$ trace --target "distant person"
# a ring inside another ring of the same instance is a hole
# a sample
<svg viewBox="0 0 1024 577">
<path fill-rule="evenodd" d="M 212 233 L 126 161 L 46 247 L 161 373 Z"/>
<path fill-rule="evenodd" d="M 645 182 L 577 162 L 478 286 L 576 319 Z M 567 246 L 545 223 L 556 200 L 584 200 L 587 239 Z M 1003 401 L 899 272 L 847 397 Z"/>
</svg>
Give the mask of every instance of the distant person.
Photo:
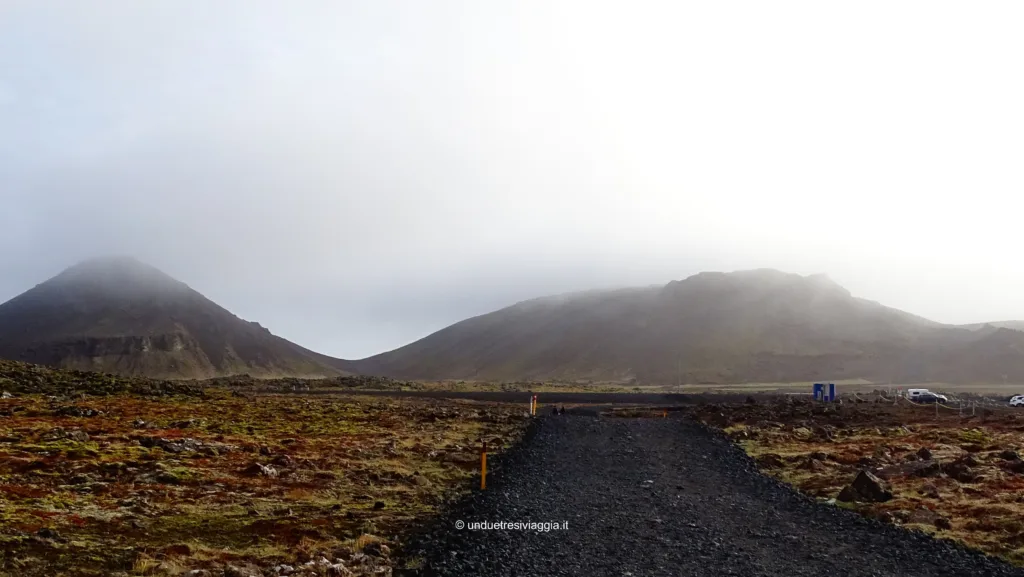
<svg viewBox="0 0 1024 577">
<path fill-rule="evenodd" d="M 559 408 L 559 414 L 560 414 L 564 415 L 565 413 L 564 405 Z"/>
<path fill-rule="evenodd" d="M 558 416 L 559 412 L 557 407 L 553 407 L 553 414 Z"/>
</svg>

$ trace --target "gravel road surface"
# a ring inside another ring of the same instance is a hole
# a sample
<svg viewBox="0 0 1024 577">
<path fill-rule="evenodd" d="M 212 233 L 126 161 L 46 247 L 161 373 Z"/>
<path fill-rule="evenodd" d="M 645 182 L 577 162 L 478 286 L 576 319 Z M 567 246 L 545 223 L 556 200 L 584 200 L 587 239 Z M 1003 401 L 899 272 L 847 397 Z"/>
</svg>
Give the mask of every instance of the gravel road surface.
<svg viewBox="0 0 1024 577">
<path fill-rule="evenodd" d="M 774 576 L 1024 576 L 1024 571 L 952 544 L 863 518 L 851 512 L 815 502 L 757 472 L 752 460 L 718 433 L 680 417 L 636 419 L 551 415 L 542 417 L 524 442 L 505 456 L 488 479 L 488 490 L 475 493 L 455 506 L 405 550 L 408 556 L 421 557 L 422 569 L 409 574 L 439 576 L 586 575 L 592 577 L 615 576 Z M 469 530 L 474 522 L 568 523 L 548 531 L 512 529 Z"/>
</svg>

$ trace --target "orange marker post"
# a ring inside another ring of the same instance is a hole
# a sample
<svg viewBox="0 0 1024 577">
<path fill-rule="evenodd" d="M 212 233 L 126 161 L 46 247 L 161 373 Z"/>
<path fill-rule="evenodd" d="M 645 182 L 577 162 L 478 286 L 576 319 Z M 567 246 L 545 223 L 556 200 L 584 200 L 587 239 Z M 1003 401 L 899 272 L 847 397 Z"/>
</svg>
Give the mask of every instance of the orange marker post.
<svg viewBox="0 0 1024 577">
<path fill-rule="evenodd" d="M 487 444 L 485 440 L 483 443 L 481 455 L 481 491 L 486 489 L 487 461 Z"/>
</svg>

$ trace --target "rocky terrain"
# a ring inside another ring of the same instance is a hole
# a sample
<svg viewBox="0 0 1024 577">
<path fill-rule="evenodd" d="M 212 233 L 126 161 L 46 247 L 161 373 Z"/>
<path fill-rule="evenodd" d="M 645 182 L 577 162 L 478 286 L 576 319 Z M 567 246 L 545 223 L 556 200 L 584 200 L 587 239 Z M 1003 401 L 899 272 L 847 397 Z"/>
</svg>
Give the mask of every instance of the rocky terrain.
<svg viewBox="0 0 1024 577">
<path fill-rule="evenodd" d="M 865 379 L 871 382 L 945 382 L 962 384 L 1024 382 L 1024 332 L 991 325 L 964 327 L 944 325 L 856 297 L 830 279 L 819 275 L 802 276 L 769 269 L 728 273 L 703 273 L 657 287 L 591 292 L 536 299 L 462 321 L 406 346 L 347 365 L 356 372 L 410 379 L 620 381 L 647 384 L 691 384 L 805 382 L 820 380 Z"/>
<path fill-rule="evenodd" d="M 342 396 L 312 398 L 273 394 L 241 396 L 213 387 L 198 395 L 143 395 L 100 389 L 100 397 L 59 386 L 29 384 L 6 391 L 0 402 L 0 574 L 24 576 L 76 576 L 147 575 L 206 577 L 391 575 L 393 548 L 402 544 L 402 534 L 467 489 L 479 467 L 479 448 L 484 440 L 496 454 L 515 442 L 524 425 L 523 407 L 417 399 L 393 400 Z"/>
<path fill-rule="evenodd" d="M 147 396 L 168 396 L 179 395 L 202 396 L 203 387 L 195 384 L 171 381 L 165 381 L 140 377 L 125 377 L 86 371 L 56 369 L 49 367 L 0 359 L 0 392 L 13 393 L 36 393 L 67 396 L 84 394 L 98 396 L 125 393 Z"/>
<path fill-rule="evenodd" d="M 977 408 L 943 407 L 917 406 L 904 402 L 899 405 L 875 395 L 865 402 L 847 402 L 837 405 L 801 401 L 706 405 L 693 411 L 704 421 L 723 428 L 757 461 L 759 468 L 811 496 L 891 524 L 912 528 L 943 538 L 961 542 L 1024 566 L 1024 461 L 1020 460 L 1024 441 L 1024 415 L 1005 407 Z"/>
<path fill-rule="evenodd" d="M 759 473 L 753 460 L 721 434 L 681 417 L 623 418 L 572 416 L 543 416 L 528 440 L 501 459 L 502 469 L 485 491 L 476 491 L 404 548 L 403 573 L 409 575 L 453 576 L 474 575 L 505 576 L 519 575 L 748 576 L 753 577 L 845 575 L 854 577 L 995 576 L 1024 575 L 1024 571 L 955 544 L 873 520 L 835 506 L 818 503 L 783 484 Z M 535 522 L 522 528 L 470 530 L 472 522 Z"/>
</svg>

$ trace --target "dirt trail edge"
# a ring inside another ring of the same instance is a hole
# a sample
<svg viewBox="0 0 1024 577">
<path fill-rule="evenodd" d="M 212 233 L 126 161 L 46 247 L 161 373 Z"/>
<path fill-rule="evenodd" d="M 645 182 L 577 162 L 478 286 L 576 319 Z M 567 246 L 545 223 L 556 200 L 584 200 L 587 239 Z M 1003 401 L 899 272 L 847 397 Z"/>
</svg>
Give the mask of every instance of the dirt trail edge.
<svg viewBox="0 0 1024 577">
<path fill-rule="evenodd" d="M 856 513 L 818 503 L 757 472 L 752 460 L 717 432 L 683 418 L 626 419 L 564 415 L 542 417 L 521 445 L 506 455 L 484 491 L 477 491 L 449 511 L 405 549 L 406 556 L 419 559 L 421 568 L 397 575 L 454 576 L 556 575 L 619 576 L 895 576 L 1024 576 L 1024 571 L 954 544 L 859 517 Z M 568 527 L 546 531 L 505 529 L 471 530 L 456 523 L 499 522 L 568 522 Z"/>
</svg>

